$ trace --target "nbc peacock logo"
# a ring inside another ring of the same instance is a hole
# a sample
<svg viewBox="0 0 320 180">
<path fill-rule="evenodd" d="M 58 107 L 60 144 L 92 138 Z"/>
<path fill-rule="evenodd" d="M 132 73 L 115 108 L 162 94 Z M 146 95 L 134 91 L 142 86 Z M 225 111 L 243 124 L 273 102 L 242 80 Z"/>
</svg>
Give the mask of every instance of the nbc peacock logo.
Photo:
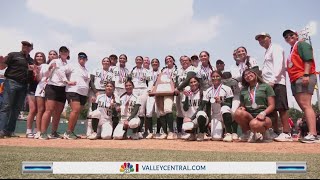
<svg viewBox="0 0 320 180">
<path fill-rule="evenodd" d="M 125 164 L 121 165 L 120 170 L 120 172 L 127 174 L 127 173 L 138 172 L 138 166 L 140 165 L 136 164 L 136 172 L 132 164 L 130 163 L 123 163 Z"/>
</svg>

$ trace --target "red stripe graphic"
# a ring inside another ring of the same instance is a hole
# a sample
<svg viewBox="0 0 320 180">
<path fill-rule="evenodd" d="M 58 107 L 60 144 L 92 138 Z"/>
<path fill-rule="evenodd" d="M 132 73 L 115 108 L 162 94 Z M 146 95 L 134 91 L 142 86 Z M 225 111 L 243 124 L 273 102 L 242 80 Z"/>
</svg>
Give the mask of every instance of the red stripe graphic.
<svg viewBox="0 0 320 180">
<path fill-rule="evenodd" d="M 136 172 L 139 172 L 139 164 L 136 164 Z"/>
</svg>

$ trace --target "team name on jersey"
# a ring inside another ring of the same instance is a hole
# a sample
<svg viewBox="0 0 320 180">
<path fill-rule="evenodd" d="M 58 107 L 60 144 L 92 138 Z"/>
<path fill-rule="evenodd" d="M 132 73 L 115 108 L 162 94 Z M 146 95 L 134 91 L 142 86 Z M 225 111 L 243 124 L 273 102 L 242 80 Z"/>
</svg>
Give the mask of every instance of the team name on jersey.
<svg viewBox="0 0 320 180">
<path fill-rule="evenodd" d="M 195 100 L 190 99 L 188 105 L 189 103 L 189 107 L 199 107 L 201 102 L 199 99 L 193 99 Z"/>
</svg>

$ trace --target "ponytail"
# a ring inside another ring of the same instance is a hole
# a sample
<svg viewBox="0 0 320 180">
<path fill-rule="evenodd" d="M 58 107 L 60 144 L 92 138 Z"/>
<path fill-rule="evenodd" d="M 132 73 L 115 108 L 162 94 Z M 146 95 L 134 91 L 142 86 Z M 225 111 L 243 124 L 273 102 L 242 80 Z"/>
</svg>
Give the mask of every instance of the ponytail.
<svg viewBox="0 0 320 180">
<path fill-rule="evenodd" d="M 251 70 L 250 57 L 251 56 L 247 56 L 247 58 L 245 64 L 249 70 L 250 68 Z"/>
<path fill-rule="evenodd" d="M 210 60 L 208 60 L 208 64 L 210 69 L 211 69 L 212 73 L 214 71 L 212 66 Z"/>
</svg>

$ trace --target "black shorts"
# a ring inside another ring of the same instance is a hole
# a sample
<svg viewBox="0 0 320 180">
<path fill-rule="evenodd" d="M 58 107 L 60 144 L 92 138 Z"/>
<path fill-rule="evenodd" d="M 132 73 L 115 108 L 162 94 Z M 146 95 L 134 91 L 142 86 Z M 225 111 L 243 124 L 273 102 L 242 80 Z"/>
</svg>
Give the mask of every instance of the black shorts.
<svg viewBox="0 0 320 180">
<path fill-rule="evenodd" d="M 71 101 L 75 101 L 80 102 L 80 105 L 83 106 L 86 104 L 88 98 L 86 97 L 88 96 L 84 96 L 77 93 L 71 92 L 67 92 L 66 94 L 68 102 L 69 104 Z"/>
<path fill-rule="evenodd" d="M 287 95 L 286 86 L 281 84 L 275 84 L 273 88 L 273 89 L 275 93 L 275 110 L 278 111 L 284 111 L 289 110 L 288 103 Z"/>
<path fill-rule="evenodd" d="M 66 99 L 66 97 L 65 86 L 59 86 L 49 85 L 50 84 L 46 85 L 45 90 L 45 99 L 48 100 L 53 100 L 58 102 L 65 103 Z"/>
</svg>

